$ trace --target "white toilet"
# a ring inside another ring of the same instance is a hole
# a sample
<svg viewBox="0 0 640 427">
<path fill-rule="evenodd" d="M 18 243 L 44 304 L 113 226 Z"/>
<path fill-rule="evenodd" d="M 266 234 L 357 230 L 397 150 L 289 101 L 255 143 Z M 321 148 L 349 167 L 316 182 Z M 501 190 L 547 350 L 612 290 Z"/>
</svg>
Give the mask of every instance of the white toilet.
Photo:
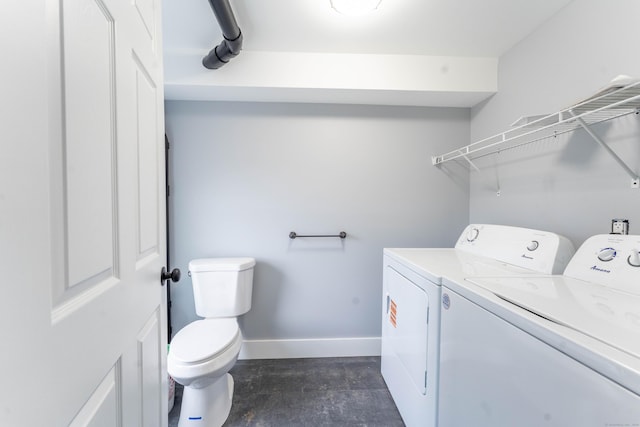
<svg viewBox="0 0 640 427">
<path fill-rule="evenodd" d="M 236 317 L 245 313 L 251 308 L 251 302 L 255 261 L 253 258 L 211 258 L 192 260 L 189 264 L 189 273 L 192 280 L 196 313 L 206 319 L 194 321 L 179 331 L 172 339 L 167 361 L 169 375 L 176 381 L 184 386 L 179 423 L 179 427 L 201 426 L 206 427 L 221 427 L 228 417 L 231 407 L 234 383 L 232 377 L 228 372 L 234 365 L 239 354 L 242 342 L 242 336 L 237 323 Z"/>
</svg>

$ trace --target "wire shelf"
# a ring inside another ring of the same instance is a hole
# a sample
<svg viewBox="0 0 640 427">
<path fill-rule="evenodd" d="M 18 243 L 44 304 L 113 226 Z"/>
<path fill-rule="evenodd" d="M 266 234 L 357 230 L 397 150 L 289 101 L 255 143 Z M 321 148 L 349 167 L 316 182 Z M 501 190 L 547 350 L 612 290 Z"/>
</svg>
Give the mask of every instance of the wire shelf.
<svg viewBox="0 0 640 427">
<path fill-rule="evenodd" d="M 439 165 L 446 162 L 462 158 L 468 162 L 474 169 L 478 170 L 472 160 L 489 155 L 509 150 L 586 127 L 640 112 L 640 79 L 628 84 L 618 83 L 621 79 L 615 79 L 611 85 L 585 100 L 570 107 L 553 114 L 521 118 L 513 124 L 512 129 L 438 156 L 432 156 L 432 165 Z"/>
</svg>

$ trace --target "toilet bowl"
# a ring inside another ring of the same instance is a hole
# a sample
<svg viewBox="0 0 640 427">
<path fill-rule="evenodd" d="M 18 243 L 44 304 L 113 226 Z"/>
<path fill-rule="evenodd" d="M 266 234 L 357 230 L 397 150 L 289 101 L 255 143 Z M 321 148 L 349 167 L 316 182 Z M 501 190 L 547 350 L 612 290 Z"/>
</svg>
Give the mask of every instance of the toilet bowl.
<svg viewBox="0 0 640 427">
<path fill-rule="evenodd" d="M 205 319 L 194 321 L 183 328 L 173 337 L 167 359 L 168 374 L 178 383 L 184 386 L 178 427 L 221 427 L 227 419 L 231 409 L 234 385 L 233 377 L 228 373 L 237 360 L 242 344 L 242 335 L 235 317 L 246 313 L 251 307 L 253 268 L 256 262 L 251 258 L 214 258 L 194 260 L 189 263 L 189 271 L 193 284 L 196 313 Z"/>
<path fill-rule="evenodd" d="M 180 384 L 184 385 L 183 397 L 179 423 L 179 427 L 188 426 L 221 426 L 228 416 L 231 408 L 233 389 L 233 379 L 227 372 L 234 366 L 242 346 L 242 337 L 235 318 L 197 320 L 179 331 L 173 339 L 167 361 L 169 374 Z"/>
</svg>

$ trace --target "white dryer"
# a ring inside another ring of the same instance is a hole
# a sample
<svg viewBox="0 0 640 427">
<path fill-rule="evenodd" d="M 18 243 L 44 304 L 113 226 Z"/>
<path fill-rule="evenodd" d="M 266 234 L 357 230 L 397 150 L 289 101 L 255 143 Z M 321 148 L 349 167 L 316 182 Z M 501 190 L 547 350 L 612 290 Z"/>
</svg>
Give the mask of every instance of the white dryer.
<svg viewBox="0 0 640 427">
<path fill-rule="evenodd" d="M 542 277 L 523 276 L 519 277 L 471 278 L 461 281 L 444 281 L 442 291 L 449 301 L 442 311 L 441 336 L 439 427 L 455 427 L 471 425 L 478 427 L 565 427 L 640 426 L 640 255 L 640 236 L 600 235 L 590 238 L 580 247 L 562 275 Z"/>
<path fill-rule="evenodd" d="M 409 427 L 416 426 L 436 427 L 437 423 L 441 285 L 444 277 L 454 280 L 462 280 L 468 276 L 488 276 L 540 274 L 549 274 L 562 271 L 574 252 L 572 244 L 566 239 L 553 233 L 499 225 L 471 224 L 463 231 L 454 248 L 425 248 L 384 249 L 381 372 L 405 424 Z"/>
</svg>

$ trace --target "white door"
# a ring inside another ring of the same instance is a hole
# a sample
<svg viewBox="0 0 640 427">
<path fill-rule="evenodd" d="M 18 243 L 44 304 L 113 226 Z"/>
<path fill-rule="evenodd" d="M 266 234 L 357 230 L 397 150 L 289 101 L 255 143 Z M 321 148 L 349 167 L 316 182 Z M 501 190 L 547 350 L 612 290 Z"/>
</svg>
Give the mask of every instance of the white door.
<svg viewBox="0 0 640 427">
<path fill-rule="evenodd" d="M 0 7 L 0 40 L 2 65 L 0 69 L 0 196 L 1 350 L 0 426 L 166 426 L 166 328 L 165 289 L 158 278 L 165 259 L 163 109 L 160 0 L 3 0 Z"/>
</svg>

